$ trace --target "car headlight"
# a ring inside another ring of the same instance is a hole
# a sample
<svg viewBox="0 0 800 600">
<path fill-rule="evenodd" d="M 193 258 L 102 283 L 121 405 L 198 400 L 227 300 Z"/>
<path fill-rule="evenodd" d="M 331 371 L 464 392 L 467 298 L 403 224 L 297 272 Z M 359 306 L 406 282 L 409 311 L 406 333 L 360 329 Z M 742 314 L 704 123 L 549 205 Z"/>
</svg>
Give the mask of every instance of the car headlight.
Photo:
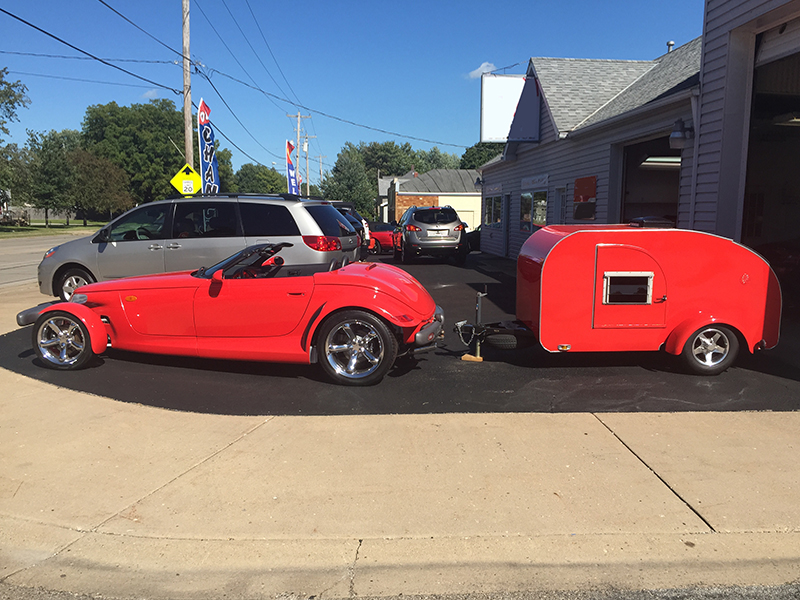
<svg viewBox="0 0 800 600">
<path fill-rule="evenodd" d="M 55 254 L 57 250 L 58 250 L 60 246 L 57 246 L 52 248 L 45 252 L 43 259 L 43 260 L 48 258 Z"/>
<path fill-rule="evenodd" d="M 88 296 L 85 294 L 73 293 L 69 301 L 73 303 L 82 304 L 86 304 L 88 301 Z"/>
</svg>

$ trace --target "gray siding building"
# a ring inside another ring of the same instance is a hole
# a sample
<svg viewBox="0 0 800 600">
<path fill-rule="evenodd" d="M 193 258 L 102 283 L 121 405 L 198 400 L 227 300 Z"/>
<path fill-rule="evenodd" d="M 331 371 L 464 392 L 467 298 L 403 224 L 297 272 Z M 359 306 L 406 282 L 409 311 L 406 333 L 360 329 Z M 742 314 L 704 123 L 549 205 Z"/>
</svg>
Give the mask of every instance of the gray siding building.
<svg viewBox="0 0 800 600">
<path fill-rule="evenodd" d="M 800 161 L 800 0 L 707 0 L 702 36 L 651 61 L 620 61 L 532 58 L 529 62 L 526 81 L 502 156 L 481 167 L 483 206 L 482 251 L 514 258 L 535 226 L 557 223 L 621 223 L 640 217 L 657 217 L 682 227 L 720 234 L 780 258 L 800 245 L 800 184 L 794 172 Z"/>
</svg>

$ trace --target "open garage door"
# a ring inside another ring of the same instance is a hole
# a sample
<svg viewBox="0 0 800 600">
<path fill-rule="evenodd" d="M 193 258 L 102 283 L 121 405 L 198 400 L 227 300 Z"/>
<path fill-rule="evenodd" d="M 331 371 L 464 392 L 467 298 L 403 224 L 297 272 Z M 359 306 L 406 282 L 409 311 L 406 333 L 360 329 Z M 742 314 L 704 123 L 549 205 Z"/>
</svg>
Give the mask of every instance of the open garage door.
<svg viewBox="0 0 800 600">
<path fill-rule="evenodd" d="M 797 305 L 800 301 L 800 174 L 796 166 L 800 163 L 800 19 L 763 33 L 758 40 L 754 78 L 745 198 L 742 225 L 742 242 L 758 251 L 770 261 L 780 280 L 787 303 Z"/>
</svg>

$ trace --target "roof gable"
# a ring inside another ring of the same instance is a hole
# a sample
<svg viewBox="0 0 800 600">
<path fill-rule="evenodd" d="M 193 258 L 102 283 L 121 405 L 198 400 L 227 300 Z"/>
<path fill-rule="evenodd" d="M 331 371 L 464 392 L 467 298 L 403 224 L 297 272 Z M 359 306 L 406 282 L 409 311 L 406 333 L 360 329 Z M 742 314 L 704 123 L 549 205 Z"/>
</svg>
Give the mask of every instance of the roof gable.
<svg viewBox="0 0 800 600">
<path fill-rule="evenodd" d="M 636 61 L 550 58 L 530 58 L 530 66 L 538 79 L 557 133 L 571 131 L 654 67 L 654 61 Z"/>
</svg>

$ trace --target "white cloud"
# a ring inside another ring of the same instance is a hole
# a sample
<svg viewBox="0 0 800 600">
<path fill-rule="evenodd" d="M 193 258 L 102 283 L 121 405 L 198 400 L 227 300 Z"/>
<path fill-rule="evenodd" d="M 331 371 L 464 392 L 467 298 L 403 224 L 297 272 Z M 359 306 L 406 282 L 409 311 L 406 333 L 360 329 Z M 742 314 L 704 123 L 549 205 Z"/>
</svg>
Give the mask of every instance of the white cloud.
<svg viewBox="0 0 800 600">
<path fill-rule="evenodd" d="M 143 94 L 143 98 L 150 99 L 157 99 L 158 97 L 158 90 L 156 89 L 152 89 L 150 90 L 149 90 Z"/>
<path fill-rule="evenodd" d="M 487 73 L 496 70 L 496 66 L 492 63 L 488 62 L 483 62 L 479 68 L 469 73 L 469 79 L 475 79 L 480 78 L 483 73 Z"/>
</svg>

